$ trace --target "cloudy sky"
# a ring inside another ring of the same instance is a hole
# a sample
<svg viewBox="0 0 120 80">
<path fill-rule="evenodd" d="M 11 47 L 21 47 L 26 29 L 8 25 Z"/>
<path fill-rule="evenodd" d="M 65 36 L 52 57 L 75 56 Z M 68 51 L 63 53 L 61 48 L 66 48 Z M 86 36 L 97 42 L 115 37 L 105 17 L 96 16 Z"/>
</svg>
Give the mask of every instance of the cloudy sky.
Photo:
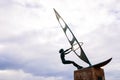
<svg viewBox="0 0 120 80">
<path fill-rule="evenodd" d="M 57 10 L 67 23 L 74 33 L 78 40 L 84 43 L 83 48 L 91 63 L 94 64 L 101 62 L 112 57 L 113 59 L 109 64 L 103 67 L 105 72 L 106 80 L 120 80 L 120 63 L 119 65 L 120 59 L 120 33 L 119 35 L 120 29 L 120 0 L 0 0 L 0 80 L 73 80 L 73 71 L 77 69 L 71 65 L 63 65 L 61 62 L 60 57 L 58 52 L 60 48 L 69 48 L 70 46 L 61 28 L 56 19 L 53 9 L 54 8 Z M 82 66 L 86 67 L 87 65 L 79 59 L 73 54 L 69 54 L 65 58 L 75 61 Z"/>
</svg>

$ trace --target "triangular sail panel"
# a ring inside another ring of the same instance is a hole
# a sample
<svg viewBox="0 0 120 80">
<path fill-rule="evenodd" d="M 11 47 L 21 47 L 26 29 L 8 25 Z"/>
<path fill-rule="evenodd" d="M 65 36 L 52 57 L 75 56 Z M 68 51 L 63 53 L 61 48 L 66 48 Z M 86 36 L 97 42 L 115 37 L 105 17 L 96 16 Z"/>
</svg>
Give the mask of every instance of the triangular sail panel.
<svg viewBox="0 0 120 80">
<path fill-rule="evenodd" d="M 91 66 L 91 63 L 89 61 L 82 48 L 78 41 L 74 35 L 71 30 L 66 23 L 58 13 L 54 8 L 54 10 L 55 14 L 58 21 L 66 36 L 72 48 L 73 48 L 73 45 L 76 44 L 79 46 L 79 51 L 80 49 L 79 54 L 74 50 L 73 51 L 80 59 L 87 63 Z M 72 36 L 70 37 L 69 37 L 67 32 L 70 32 L 68 33 Z"/>
</svg>

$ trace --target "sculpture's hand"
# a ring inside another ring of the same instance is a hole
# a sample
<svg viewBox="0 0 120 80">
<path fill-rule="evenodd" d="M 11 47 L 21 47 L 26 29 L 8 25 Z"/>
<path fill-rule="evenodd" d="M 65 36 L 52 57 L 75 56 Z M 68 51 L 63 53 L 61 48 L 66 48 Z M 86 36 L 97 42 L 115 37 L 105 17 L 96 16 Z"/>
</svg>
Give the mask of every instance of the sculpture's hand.
<svg viewBox="0 0 120 80">
<path fill-rule="evenodd" d="M 72 50 L 72 48 L 68 48 L 70 49 L 67 49 L 63 52 L 66 54 L 70 53 Z"/>
</svg>

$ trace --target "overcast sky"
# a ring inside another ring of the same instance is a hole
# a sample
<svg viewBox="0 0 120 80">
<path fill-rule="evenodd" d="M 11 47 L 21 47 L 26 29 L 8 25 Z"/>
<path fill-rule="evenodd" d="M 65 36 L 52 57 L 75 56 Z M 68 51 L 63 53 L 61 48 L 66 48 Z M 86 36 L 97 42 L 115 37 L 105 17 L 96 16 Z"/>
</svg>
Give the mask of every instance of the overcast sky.
<svg viewBox="0 0 120 80">
<path fill-rule="evenodd" d="M 0 0 L 0 80 L 73 80 L 73 71 L 77 69 L 72 65 L 64 65 L 61 63 L 60 56 L 58 52 L 61 47 L 66 49 L 70 47 L 70 46 L 59 24 L 58 23 L 54 13 L 53 8 L 57 10 L 72 30 L 75 35 L 79 41 L 84 43 L 83 48 L 91 63 L 94 64 L 101 62 L 112 57 L 112 61 L 107 65 L 103 67 L 105 74 L 106 80 L 120 80 L 120 63 L 119 65 L 120 59 L 120 0 Z M 67 59 L 73 60 L 80 65 L 84 67 L 88 66 L 73 54 L 68 54 Z"/>
</svg>

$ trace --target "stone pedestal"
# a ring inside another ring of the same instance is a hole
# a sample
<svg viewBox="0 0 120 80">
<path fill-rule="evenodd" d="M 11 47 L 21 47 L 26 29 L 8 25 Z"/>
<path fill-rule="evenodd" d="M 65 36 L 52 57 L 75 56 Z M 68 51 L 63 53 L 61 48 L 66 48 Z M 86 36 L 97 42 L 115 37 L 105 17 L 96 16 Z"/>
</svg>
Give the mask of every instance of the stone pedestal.
<svg viewBox="0 0 120 80">
<path fill-rule="evenodd" d="M 74 71 L 74 80 L 105 80 L 104 74 L 104 70 L 101 68 L 96 68 L 90 67 L 92 68 L 86 68 Z"/>
</svg>

